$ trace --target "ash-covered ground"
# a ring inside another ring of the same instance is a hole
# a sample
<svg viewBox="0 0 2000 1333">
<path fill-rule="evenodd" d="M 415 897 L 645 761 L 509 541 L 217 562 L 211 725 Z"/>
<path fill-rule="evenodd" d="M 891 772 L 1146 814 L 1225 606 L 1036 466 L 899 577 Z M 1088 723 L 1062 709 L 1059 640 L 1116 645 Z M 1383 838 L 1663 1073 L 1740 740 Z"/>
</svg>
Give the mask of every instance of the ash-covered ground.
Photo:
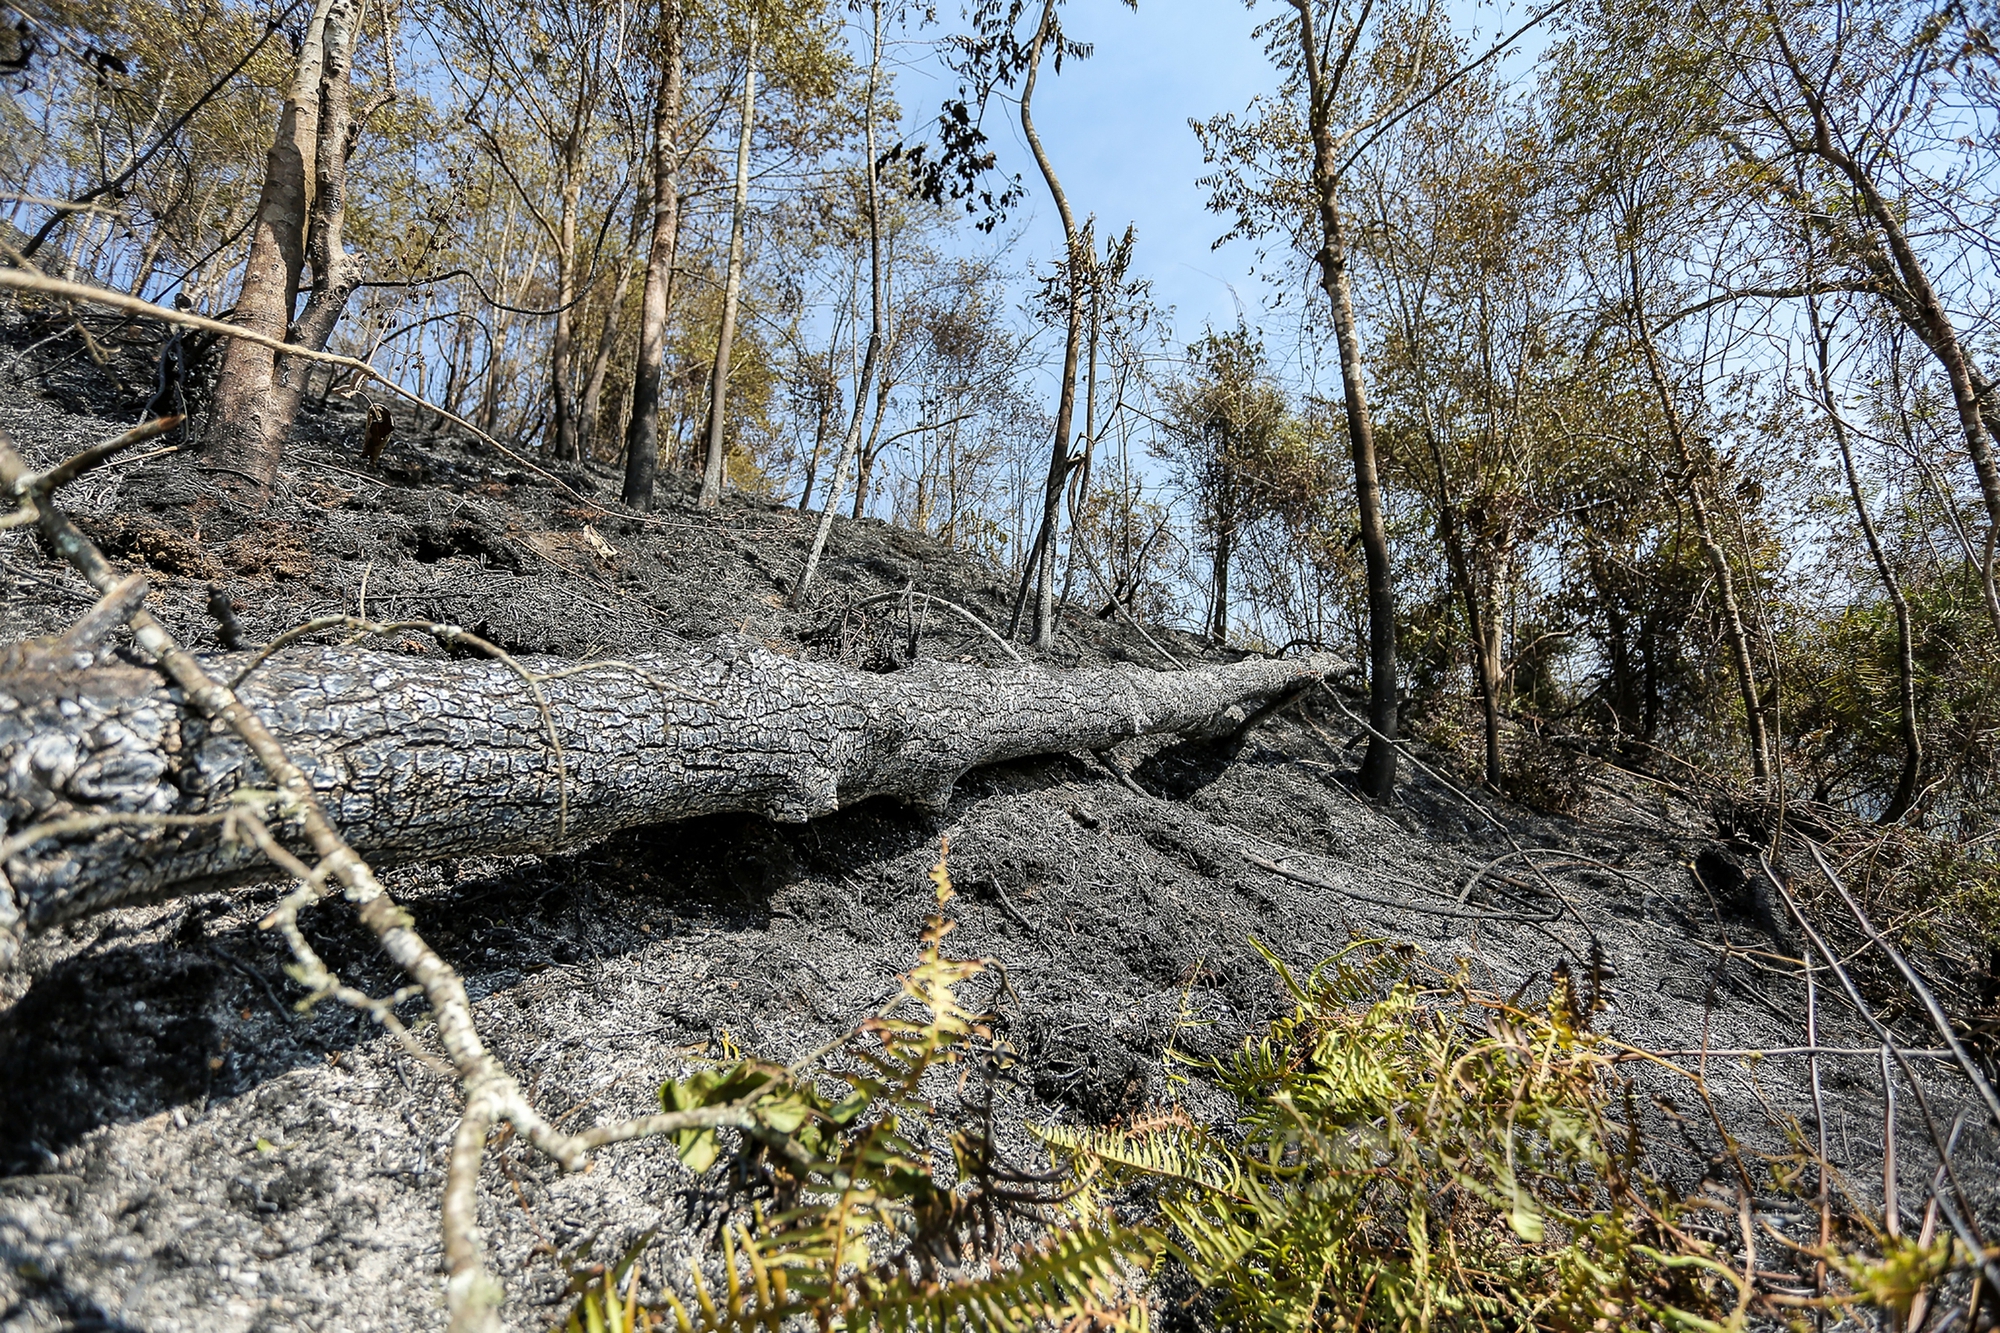
<svg viewBox="0 0 2000 1333">
<path fill-rule="evenodd" d="M 934 903 L 926 873 L 949 840 L 958 951 L 1003 959 L 1014 990 L 1007 1032 L 1023 1059 L 1002 1116 L 1107 1123 L 1178 1096 L 1213 1114 L 1200 1086 L 1168 1085 L 1162 1049 L 1219 1052 L 1289 1006 L 1252 939 L 1307 967 L 1361 935 L 1407 943 L 1502 994 L 1543 985 L 1561 964 L 1602 994 L 1598 1027 L 1636 1045 L 1670 1050 L 1796 1047 L 1806 1039 L 1796 940 L 1704 812 L 1641 776 L 1601 768 L 1581 817 L 1549 818 L 1483 795 L 1474 801 L 1412 765 L 1397 799 L 1379 807 L 1354 796 L 1355 700 L 1326 690 L 1222 743 L 1136 742 L 1106 756 L 1058 756 L 974 772 L 941 815 L 873 801 L 800 827 L 729 816 L 649 829 L 567 857 L 445 861 L 391 877 L 424 934 L 466 976 L 483 1030 L 544 1110 L 570 1128 L 650 1110 L 660 1081 L 734 1050 L 784 1058 L 821 1046 L 889 994 Z M 280 891 L 274 886 L 107 914 L 39 938 L 0 989 L 0 1329 L 405 1330 L 441 1324 L 438 1203 L 457 1100 L 451 1087 L 355 1013 L 329 1005 L 299 1016 L 281 943 L 256 925 Z M 883 672 L 923 655 L 994 659 L 993 644 L 945 614 L 865 598 L 913 586 L 1004 624 L 1007 595 L 992 572 L 921 536 L 872 521 L 836 523 L 818 593 L 799 611 L 784 604 L 812 531 L 792 510 L 737 497 L 704 515 L 675 487 L 656 516 L 626 514 L 605 469 L 563 470 L 564 489 L 403 413 L 382 467 L 360 460 L 361 412 L 350 404 L 307 416 L 270 511 L 248 522 L 202 505 L 209 480 L 185 453 L 106 468 L 64 495 L 84 527 L 121 563 L 149 574 L 156 613 L 191 645 L 215 647 L 208 589 L 222 588 L 252 643 L 321 614 L 368 615 L 461 623 L 517 652 L 579 657 L 724 634 Z M 571 1267 L 657 1230 L 648 1283 L 695 1251 L 714 1200 L 661 1143 L 626 1144 L 570 1176 L 511 1139 L 489 1154 L 481 1210 L 493 1267 L 510 1287 L 509 1326 L 542 1329 L 562 1317 Z M 98 368 L 68 338 L 7 324 L 0 429 L 43 465 L 131 425 L 149 389 L 144 330 L 126 358 Z M 1789 1118 L 1815 1129 L 1804 1059 L 1705 1060 L 1714 1102 L 1749 1150 L 1782 1151 Z M 0 535 L 0 640 L 60 628 L 92 602 L 84 584 L 18 531 Z M 1873 1054 L 1822 1061 L 1832 1156 L 1863 1200 L 1880 1191 L 1881 1091 Z M 1689 1190 L 1713 1169 L 1716 1144 L 1686 1086 L 1629 1065 L 1649 1101 L 1649 1165 Z M 399 983 L 336 902 L 309 914 L 307 930 L 331 967 L 380 993 Z M 1066 615 L 1054 661 L 1164 663 L 1132 630 L 1079 608 Z M 1961 1178 L 1997 1216 L 1995 1145 L 1971 1118 L 1958 1159 Z M 1914 1119 L 1902 1131 L 1904 1205 L 1913 1231 L 1933 1162 Z M 1822 1044 L 1870 1049 L 1874 1037 L 1823 988 Z M 1933 1107 L 1946 1119 L 1968 1100 L 1943 1063 L 1926 1061 Z M 1183 660 L 1219 657 L 1185 634 L 1153 632 Z M 1557 905 L 1517 852 L 1532 850 L 1563 898 Z M 1323 887 L 1273 875 L 1249 858 L 1280 862 Z M 1532 926 L 1504 919 L 1561 907 L 1561 919 Z M 1910 1045 L 1936 1045 L 1913 1021 Z"/>
</svg>

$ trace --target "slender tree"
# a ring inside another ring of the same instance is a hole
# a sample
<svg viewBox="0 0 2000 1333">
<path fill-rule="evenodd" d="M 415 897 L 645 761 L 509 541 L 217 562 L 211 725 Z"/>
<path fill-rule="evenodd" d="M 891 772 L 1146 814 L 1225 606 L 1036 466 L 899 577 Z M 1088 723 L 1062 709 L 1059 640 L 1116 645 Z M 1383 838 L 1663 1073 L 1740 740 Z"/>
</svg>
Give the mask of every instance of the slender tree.
<svg viewBox="0 0 2000 1333">
<path fill-rule="evenodd" d="M 1628 228 L 1626 262 L 1630 283 L 1628 296 L 1632 333 L 1643 358 L 1669 440 L 1697 536 L 1716 585 L 1724 631 L 1743 709 L 1754 780 L 1762 785 L 1772 776 L 1772 759 L 1763 699 L 1760 690 L 1751 642 L 1731 563 L 1718 535 L 1704 485 L 1714 480 L 1704 452 L 1699 458 L 1667 372 L 1647 310 L 1636 228 Z"/>
<path fill-rule="evenodd" d="M 1023 574 L 1022 595 L 1017 597 L 1011 632 L 1018 628 L 1022 602 L 1032 580 L 1035 597 L 1034 643 L 1045 650 L 1053 646 L 1055 626 L 1055 577 L 1058 528 L 1062 500 L 1070 468 L 1070 448 L 1081 347 L 1083 318 L 1081 276 L 1090 259 L 1090 247 L 1083 242 L 1071 205 L 1033 123 L 1032 105 L 1044 52 L 1053 43 L 1060 50 L 1061 35 L 1057 23 L 1057 0 L 1046 0 L 1026 57 L 1019 109 L 1022 130 L 1059 214 L 1064 233 L 1066 289 L 1065 336 L 1054 430 L 1037 537 Z"/>
<path fill-rule="evenodd" d="M 355 0 L 318 0 L 309 18 L 267 157 L 235 314 L 236 323 L 267 338 L 287 339 L 304 268 L 320 162 L 328 155 L 321 148 L 321 118 L 327 78 L 346 79 L 350 72 Z M 291 422 L 277 393 L 277 356 L 269 347 L 233 338 L 225 347 L 214 396 L 215 423 L 203 452 L 221 491 L 251 505 L 261 505 L 275 479 Z M 329 58 L 329 35 L 345 46 Z M 345 154 L 345 123 L 338 151 Z"/>
<path fill-rule="evenodd" d="M 881 159 L 876 138 L 877 101 L 881 83 L 883 48 L 883 0 L 870 0 L 871 28 L 870 60 L 864 105 L 864 203 L 867 216 L 871 303 L 870 329 L 857 382 L 847 430 L 827 491 L 807 561 L 790 597 L 792 606 L 801 605 L 812 584 L 851 468 L 861 445 L 864 414 L 882 350 L 885 309 L 880 182 Z"/>
<path fill-rule="evenodd" d="M 679 177 L 683 91 L 685 78 L 685 25 L 679 0 L 662 0 L 657 31 L 658 53 L 650 142 L 652 228 L 643 288 L 631 412 L 626 435 L 626 461 L 622 497 L 627 505 L 644 513 L 653 507 L 659 451 L 659 424 L 667 338 L 680 229 Z"/>
<path fill-rule="evenodd" d="M 1873 566 L 1893 609 L 1897 632 L 1898 722 L 1904 754 L 1898 780 L 1878 819 L 1888 825 L 1902 820 L 1914 806 L 1924 759 L 1924 746 L 1919 722 L 1912 614 L 1902 584 L 1885 551 L 1862 488 L 1846 423 L 1833 387 L 1832 329 L 1823 317 L 1818 296 L 1808 296 L 1806 304 L 1817 373 L 1808 382 L 1823 407 L 1840 456 L 1847 490 Z"/>
<path fill-rule="evenodd" d="M 1360 787 L 1376 799 L 1387 799 L 1395 787 L 1397 763 L 1398 696 L 1396 603 L 1373 426 L 1364 382 L 1360 341 L 1356 326 L 1345 215 L 1341 199 L 1344 158 L 1354 140 L 1399 109 L 1424 64 L 1421 40 L 1412 55 L 1406 83 L 1374 114 L 1339 133 L 1334 123 L 1368 18 L 1367 7 L 1347 31 L 1338 57 L 1331 65 L 1315 29 L 1314 0 L 1290 0 L 1296 15 L 1297 60 L 1304 79 L 1312 163 L 1310 185 L 1319 225 L 1319 244 L 1314 258 L 1329 305 L 1337 344 L 1353 469 L 1360 538 L 1365 560 L 1369 622 L 1369 739 L 1360 774 Z"/>
<path fill-rule="evenodd" d="M 758 16 L 753 9 L 748 20 L 745 48 L 745 63 L 726 276 L 721 320 L 711 378 L 705 461 L 699 503 L 702 508 L 714 508 L 720 501 L 724 480 L 728 380 L 741 295 L 745 223 L 748 207 L 751 150 L 756 114 L 755 102 L 758 52 Z"/>
</svg>

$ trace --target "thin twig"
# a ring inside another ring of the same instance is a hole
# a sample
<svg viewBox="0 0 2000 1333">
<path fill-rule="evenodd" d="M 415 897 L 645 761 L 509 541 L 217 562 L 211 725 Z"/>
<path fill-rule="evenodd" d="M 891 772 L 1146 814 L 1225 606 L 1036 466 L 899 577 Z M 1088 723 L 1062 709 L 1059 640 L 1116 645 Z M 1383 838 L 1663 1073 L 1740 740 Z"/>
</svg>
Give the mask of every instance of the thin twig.
<svg viewBox="0 0 2000 1333">
<path fill-rule="evenodd" d="M 1081 553 L 1093 578 L 1104 590 L 1112 605 L 1118 613 L 1147 643 L 1176 669 L 1186 669 L 1186 665 L 1160 644 L 1149 634 L 1118 598 L 1116 589 L 1104 578 L 1086 544 L 1073 541 L 1072 546 Z"/>
<path fill-rule="evenodd" d="M 1516 848 L 1489 861 L 1471 876 L 1458 894 L 1458 901 L 1464 904 L 1480 882 L 1497 867 L 1509 860 L 1543 856 L 1585 864 L 1621 878 L 1649 893 L 1653 886 L 1636 876 L 1595 858 L 1558 848 Z"/>
<path fill-rule="evenodd" d="M 364 360 L 293 344 L 244 327 L 166 307 L 114 291 L 51 278 L 34 271 L 0 267 L 0 287 L 78 300 L 265 346 L 283 355 L 345 367 L 381 385 L 397 396 L 456 425 L 518 465 L 539 476 L 583 504 L 602 509 L 558 477 L 513 450 L 468 421 L 411 392 Z"/>
<path fill-rule="evenodd" d="M 111 439 L 79 451 L 42 473 L 21 479 L 11 488 L 18 494 L 25 495 L 31 490 L 43 490 L 51 493 L 131 447 L 169 432 L 181 425 L 185 418 L 179 414 L 157 418 L 134 427 Z"/>
<path fill-rule="evenodd" d="M 1347 708 L 1331 685 L 1321 682 L 1321 688 L 1347 718 L 1370 735 L 1396 748 L 1413 765 L 1453 794 L 1501 833 L 1515 852 L 1525 855 L 1527 851 L 1515 838 L 1511 829 L 1462 790 L 1415 757 L 1406 743 L 1385 735 Z M 1596 934 L 1583 919 L 1580 913 L 1543 870 L 1530 859 L 1528 864 L 1551 897 L 1558 902 L 1596 948 L 1598 944 Z M 1570 945 L 1558 941 L 1567 951 Z"/>
<path fill-rule="evenodd" d="M 879 594 L 855 603 L 856 608 L 864 607 L 895 599 L 918 599 L 937 604 L 953 612 L 993 641 L 1015 663 L 1025 665 L 1025 661 L 998 632 L 965 607 L 933 594 L 904 589 L 893 592 Z"/>
<path fill-rule="evenodd" d="M 1811 1045 L 1801 1046 L 1758 1048 L 1694 1048 L 1653 1050 L 1652 1054 L 1671 1056 L 1707 1056 L 1752 1059 L 1795 1056 L 1814 1058 L 1821 1056 L 1854 1057 L 1878 1057 L 1881 1053 L 1881 1047 L 1835 1047 Z M 1939 1060 L 1953 1059 L 1951 1051 L 1939 1049 L 1916 1049 L 1902 1048 L 1900 1053 L 1906 1057 Z"/>
<path fill-rule="evenodd" d="M 1930 1112 L 1924 1088 L 1888 1029 L 1867 1003 L 1849 973 L 1807 917 L 1786 882 L 1774 871 L 1766 854 L 1758 853 L 1759 866 L 1766 878 L 1779 893 L 1808 943 L 1816 950 L 1839 981 L 1855 1011 L 1878 1033 L 1916 1094 L 1928 1134 L 1938 1152 L 1955 1195 L 1966 1206 L 1963 1214 L 1947 1199 L 1938 1195 L 1940 1208 L 1963 1244 L 1976 1258 L 1980 1272 L 1995 1289 L 2000 1291 L 2000 1265 L 1986 1257 L 1986 1246 L 1977 1225 L 1977 1218 L 1951 1164 L 1951 1156 Z"/>
<path fill-rule="evenodd" d="M 1248 862 L 1275 875 L 1311 887 L 1337 893 L 1357 901 L 1439 917 L 1494 921 L 1522 924 L 1539 924 L 1562 919 L 1562 911 L 1542 916 L 1537 916 L 1462 908 L 1458 906 L 1433 905 L 1395 899 L 1369 894 L 1297 872 L 1240 848 L 1239 853 Z"/>
<path fill-rule="evenodd" d="M 1807 845 L 1819 869 L 1838 893 L 1868 937 L 1888 958 L 1919 1000 L 1931 1022 L 1953 1052 L 1961 1068 L 1983 1101 L 1996 1126 L 2000 1128 L 2000 1098 L 1965 1050 L 1934 994 L 1916 971 L 1888 939 L 1879 932 L 1830 866 L 1817 843 L 1807 840 Z"/>
</svg>

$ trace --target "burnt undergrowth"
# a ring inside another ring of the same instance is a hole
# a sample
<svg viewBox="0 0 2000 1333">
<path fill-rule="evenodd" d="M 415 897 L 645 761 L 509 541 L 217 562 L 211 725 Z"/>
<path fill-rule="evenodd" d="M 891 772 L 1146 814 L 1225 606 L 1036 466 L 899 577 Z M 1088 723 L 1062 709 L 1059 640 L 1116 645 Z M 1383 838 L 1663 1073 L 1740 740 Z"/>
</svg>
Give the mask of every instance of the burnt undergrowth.
<svg viewBox="0 0 2000 1333">
<path fill-rule="evenodd" d="M 1700 800 L 1617 767 L 1593 766 L 1575 814 L 1538 814 L 1414 768 L 1396 801 L 1376 806 L 1352 794 L 1358 736 L 1344 695 L 1311 694 L 1239 737 L 1004 764 L 970 774 L 942 812 L 871 801 L 803 826 L 728 816 L 639 831 L 568 856 L 436 863 L 390 877 L 424 934 L 464 975 L 481 1026 L 545 1115 L 573 1127 L 653 1108 L 661 1082 L 748 1055 L 783 1061 L 833 1040 L 891 996 L 932 903 L 925 875 L 948 837 L 961 945 L 1004 961 L 1017 1001 L 1008 1034 L 1020 1062 L 996 1109 L 1002 1123 L 1132 1124 L 1170 1100 L 1219 1124 L 1230 1102 L 1163 1057 L 1221 1057 L 1292 1007 L 1253 940 L 1305 970 L 1362 936 L 1394 938 L 1502 996 L 1569 974 L 1590 979 L 1598 1030 L 1649 1049 L 1739 1051 L 1806 1046 L 1802 939 L 1744 842 Z M 454 1091 L 358 1013 L 325 1004 L 301 1015 L 281 942 L 259 928 L 275 887 L 118 912 L 42 936 L 0 991 L 0 1318 L 33 1327 L 408 1328 L 436 1319 L 436 1219 Z M 601 467 L 560 472 L 565 490 L 404 413 L 380 468 L 360 459 L 362 410 L 336 401 L 305 418 L 271 512 L 251 518 L 210 504 L 198 455 L 171 455 L 91 475 L 70 497 L 82 526 L 154 585 L 154 612 L 186 643 L 216 645 L 210 590 L 219 588 L 252 643 L 318 615 L 368 613 L 462 624 L 512 652 L 582 658 L 687 638 L 724 638 L 888 672 L 924 656 L 999 660 L 992 641 L 913 598 L 861 603 L 909 587 L 1004 624 L 1008 589 L 994 574 L 941 545 L 874 521 L 837 522 L 816 596 L 796 611 L 783 598 L 811 531 L 785 506 L 738 495 L 704 515 L 682 488 L 652 517 L 622 512 Z M 482 1219 L 516 1327 L 541 1327 L 559 1315 L 579 1256 L 608 1260 L 649 1234 L 655 1274 L 705 1252 L 712 1199 L 658 1145 L 632 1144 L 574 1176 L 503 1138 L 483 1179 Z M 1803 1057 L 1691 1056 L 1743 1152 L 1784 1155 L 1823 1132 L 1860 1211 L 1881 1207 L 1884 1137 L 1877 1035 L 1821 975 L 1813 997 L 1820 1045 L 1865 1054 L 1822 1057 L 1818 1105 Z M 0 387 L 0 427 L 42 464 L 128 426 L 152 334 L 131 326 L 98 330 L 115 359 L 99 368 L 63 335 L 11 324 L 0 330 L 20 359 Z M 82 583 L 20 532 L 0 536 L 0 638 L 60 629 L 93 600 Z M 1656 1177 L 1689 1194 L 1718 1176 L 1724 1144 L 1678 1091 L 1632 1068 Z M 331 966 L 375 994 L 399 984 L 367 935 L 329 904 L 303 913 L 300 926 Z M 1162 663 L 1138 634 L 1084 611 L 1064 617 L 1053 661 Z M 1993 1135 L 1971 1115 L 1955 1160 L 1977 1210 L 2000 1217 Z M 1860 962 L 1868 995 L 1910 1047 L 1936 1044 L 1881 962 Z M 1936 1155 L 1913 1118 L 1899 1143 L 1909 1229 L 1920 1225 Z M 1923 1060 L 1942 1118 L 1970 1102 L 1947 1061 Z M 1777 866 L 1813 905 L 1827 898 L 1797 857 Z M 1189 635 L 1153 631 L 1184 661 L 1213 655 Z M 374 645 L 418 654 L 440 650 L 415 638 Z"/>
</svg>

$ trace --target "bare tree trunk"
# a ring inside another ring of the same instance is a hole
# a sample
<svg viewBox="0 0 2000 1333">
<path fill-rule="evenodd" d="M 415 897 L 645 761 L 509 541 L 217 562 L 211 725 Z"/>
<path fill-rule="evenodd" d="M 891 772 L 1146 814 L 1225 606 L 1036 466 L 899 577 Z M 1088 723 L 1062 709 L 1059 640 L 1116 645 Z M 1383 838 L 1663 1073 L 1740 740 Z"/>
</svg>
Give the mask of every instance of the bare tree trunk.
<svg viewBox="0 0 2000 1333">
<path fill-rule="evenodd" d="M 1310 131 L 1314 149 L 1313 181 L 1323 240 L 1316 256 L 1323 286 L 1332 306 L 1355 479 L 1360 538 L 1364 553 L 1369 617 L 1370 738 L 1358 778 L 1362 791 L 1379 800 L 1393 793 L 1397 772 L 1398 686 L 1395 601 L 1372 424 L 1362 376 L 1360 347 L 1356 330 L 1330 105 L 1335 90 L 1328 87 L 1312 19 L 1311 0 L 1291 0 L 1299 17 L 1298 34 L 1308 85 Z"/>
<path fill-rule="evenodd" d="M 820 374 L 821 368 L 816 365 L 812 371 L 816 410 L 815 433 L 812 452 L 805 469 L 803 484 L 797 504 L 797 512 L 804 513 L 809 507 L 826 441 L 831 431 L 838 405 L 836 400 L 837 386 L 831 373 Z"/>
<path fill-rule="evenodd" d="M 1493 618 L 1486 614 L 1464 542 L 1446 461 L 1428 402 L 1424 408 L 1424 434 L 1437 479 L 1436 495 L 1441 533 L 1448 570 L 1463 602 L 1484 726 L 1484 760 L 1486 783 L 1496 791 L 1502 786 L 1503 770 L 1499 739 L 1498 694 L 1499 690 L 1498 633 L 1488 634 L 1487 625 Z"/>
<path fill-rule="evenodd" d="M 1215 491 L 1215 545 L 1211 573 L 1210 641 L 1219 646 L 1226 644 L 1230 625 L 1230 587 L 1229 574 L 1238 526 L 1235 440 L 1232 434 L 1223 433 L 1217 465 L 1217 483 Z"/>
<path fill-rule="evenodd" d="M 659 422 L 667 327 L 670 316 L 679 219 L 678 171 L 681 110 L 684 79 L 683 15 L 677 0 L 665 0 L 660 33 L 660 76 L 655 98 L 651 146 L 653 185 L 651 242 L 642 295 L 641 320 L 631 414 L 626 437 L 627 456 L 622 498 L 627 505 L 644 513 L 652 510 L 659 457 Z"/>
<path fill-rule="evenodd" d="M 328 11 L 323 40 L 324 55 L 315 150 L 315 184 L 308 223 L 307 252 L 312 274 L 310 295 L 292 327 L 291 340 L 316 351 L 325 349 L 351 295 L 361 283 L 361 267 L 344 250 L 344 228 L 347 193 L 347 167 L 352 148 L 352 59 L 360 14 L 352 0 L 338 0 Z M 290 357 L 279 357 L 266 429 L 276 435 L 269 447 L 274 460 L 282 454 L 283 441 L 292 426 L 312 374 L 313 364 Z"/>
<path fill-rule="evenodd" d="M 757 68 L 757 18 L 753 13 L 749 25 L 729 251 L 722 316 L 711 382 L 709 425 L 703 482 L 699 496 L 700 507 L 713 508 L 719 503 L 724 480 L 727 385 L 742 282 L 743 235 L 748 203 L 751 146 L 755 115 L 755 91 Z"/>
<path fill-rule="evenodd" d="M 1081 348 L 1082 318 L 1081 287 L 1082 261 L 1079 256 L 1078 233 L 1071 206 L 1035 129 L 1031 110 L 1042 51 L 1055 26 L 1055 0 L 1047 0 L 1031 47 L 1020 103 L 1021 124 L 1031 151 L 1055 202 L 1064 230 L 1068 292 L 1066 334 L 1054 433 L 1040 525 L 1032 559 L 1023 574 L 1022 596 L 1018 596 L 1009 634 L 1016 632 L 1029 580 L 1033 580 L 1036 602 L 1034 643 L 1045 650 L 1053 646 L 1055 625 L 1054 581 L 1060 512 L 1069 466 L 1069 450 Z"/>
<path fill-rule="evenodd" d="M 794 607 L 801 605 L 811 585 L 826 544 L 848 472 L 861 446 L 863 417 L 881 353 L 886 311 L 881 235 L 878 162 L 875 119 L 882 55 L 882 0 L 870 0 L 873 23 L 871 59 L 864 116 L 865 165 L 865 198 L 868 225 L 871 296 L 871 325 L 846 435 L 831 479 L 806 565 L 789 599 Z"/>
<path fill-rule="evenodd" d="M 1227 644 L 1230 618 L 1230 601 L 1229 568 L 1232 560 L 1236 525 L 1233 515 L 1226 515 L 1218 528 L 1212 570 L 1212 598 L 1209 634 L 1210 640 L 1219 647 Z"/>
<path fill-rule="evenodd" d="M 636 253 L 641 216 L 635 211 L 631 236 L 601 322 L 597 348 L 580 406 L 580 455 L 586 462 L 590 459 L 602 408 L 602 393 L 616 340 L 618 320 L 633 271 L 632 256 Z"/>
<path fill-rule="evenodd" d="M 460 415 L 466 389 L 470 381 L 471 363 L 475 345 L 476 323 L 470 315 L 462 313 L 456 321 L 443 407 L 454 415 Z"/>
<path fill-rule="evenodd" d="M 1636 240 L 1628 246 L 1628 266 L 1632 284 L 1631 301 L 1636 331 L 1663 414 L 1668 433 L 1685 479 L 1685 489 L 1699 542 L 1715 579 L 1734 670 L 1745 712 L 1753 774 L 1759 785 L 1768 781 L 1771 773 L 1769 741 L 1750 643 L 1726 552 L 1717 539 L 1702 486 L 1703 467 L 1696 459 L 1644 311 Z"/>
<path fill-rule="evenodd" d="M 1085 376 L 1085 416 L 1082 459 L 1066 487 L 1072 534 L 1069 556 L 1064 578 L 1061 603 L 1068 604 L 1078 562 L 1082 518 L 1088 509 L 1097 431 L 1097 387 L 1102 308 L 1103 280 L 1093 239 L 1091 253 L 1091 296 L 1087 343 L 1087 368 Z"/>
<path fill-rule="evenodd" d="M 878 375 L 875 390 L 875 410 L 866 442 L 858 453 L 858 467 L 852 516 L 856 519 L 865 518 L 867 501 L 873 481 L 873 470 L 881 448 L 881 435 L 887 402 L 892 387 L 885 367 Z M 888 279 L 885 273 L 885 288 Z"/>
<path fill-rule="evenodd" d="M 557 303 L 550 353 L 550 379 L 553 402 L 553 438 L 551 455 L 560 461 L 578 460 L 577 417 L 571 381 L 574 324 L 578 223 L 582 189 L 581 160 L 586 97 L 579 95 L 569 137 L 562 147 L 563 183 L 557 239 Z"/>
<path fill-rule="evenodd" d="M 266 337 L 283 340 L 288 336 L 305 254 L 309 210 L 312 206 L 327 22 L 336 5 L 351 6 L 352 0 L 316 0 L 268 154 L 234 321 Z M 214 397 L 215 428 L 203 452 L 216 472 L 217 487 L 247 503 L 260 505 L 275 479 L 283 448 L 283 431 L 274 430 L 275 355 L 269 347 L 233 338 L 225 348 Z"/>
<path fill-rule="evenodd" d="M 1479 677 L 1485 740 L 1485 763 L 1488 781 L 1496 790 L 1501 787 L 1504 775 L 1500 741 L 1499 699 L 1507 692 L 1504 665 L 1504 623 L 1499 609 L 1505 604 L 1509 590 L 1511 558 L 1505 550 L 1495 550 L 1493 554 L 1493 568 L 1482 593 L 1475 585 L 1473 598 L 1482 610 L 1474 628 L 1475 663 Z"/>
<path fill-rule="evenodd" d="M 1239 729 L 1261 707 L 1342 668 L 1330 658 L 1248 661 L 1167 673 L 1122 666 L 1080 672 L 927 662 L 886 677 L 767 653 L 693 648 L 541 679 L 546 716 L 509 666 L 327 647 L 289 648 L 253 672 L 238 694 L 303 769 L 352 848 L 379 868 L 449 856 L 570 848 L 634 826 L 733 810 L 798 822 L 882 794 L 941 809 L 969 768 L 1028 756 L 1103 748 L 1141 734 L 1219 734 Z M 226 811 L 236 793 L 268 782 L 238 738 L 202 715 L 156 671 L 123 664 L 77 672 L 16 672 L 0 678 L 0 842 L 51 819 L 135 813 L 136 825 L 76 829 L 8 846 L 0 871 L 0 955 L 25 934 L 110 908 L 271 875 L 254 847 L 224 838 L 219 823 L 166 825 L 147 816 L 203 816 Z M 217 660 L 225 677 L 248 664 L 247 654 Z"/>
</svg>

